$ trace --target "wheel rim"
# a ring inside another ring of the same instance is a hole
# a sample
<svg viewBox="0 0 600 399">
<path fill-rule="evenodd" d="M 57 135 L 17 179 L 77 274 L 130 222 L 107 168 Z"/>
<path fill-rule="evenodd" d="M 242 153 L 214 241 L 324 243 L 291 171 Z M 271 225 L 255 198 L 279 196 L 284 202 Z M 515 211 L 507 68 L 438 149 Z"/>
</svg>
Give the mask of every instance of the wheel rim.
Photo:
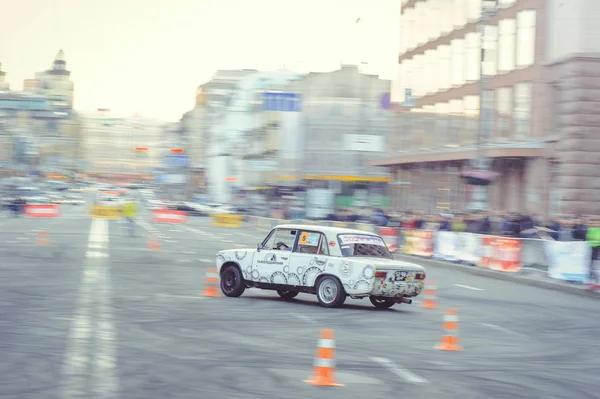
<svg viewBox="0 0 600 399">
<path fill-rule="evenodd" d="M 375 298 L 377 299 L 374 299 L 375 302 L 379 304 L 383 304 L 388 302 L 387 301 L 386 299 Z"/>
<path fill-rule="evenodd" d="M 329 304 L 335 301 L 337 297 L 338 293 L 338 288 L 334 281 L 330 279 L 328 279 L 321 282 L 319 286 L 319 296 L 323 302 Z"/>
<path fill-rule="evenodd" d="M 224 288 L 226 292 L 230 292 L 234 290 L 237 284 L 237 280 L 235 272 L 230 270 L 231 271 L 226 271 L 223 277 L 224 287 Z"/>
</svg>

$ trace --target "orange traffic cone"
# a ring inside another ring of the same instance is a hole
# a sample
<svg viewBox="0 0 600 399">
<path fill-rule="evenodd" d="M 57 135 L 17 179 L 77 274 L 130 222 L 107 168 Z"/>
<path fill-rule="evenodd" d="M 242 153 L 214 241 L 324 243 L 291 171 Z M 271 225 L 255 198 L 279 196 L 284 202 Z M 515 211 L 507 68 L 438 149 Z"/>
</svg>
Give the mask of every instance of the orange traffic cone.
<svg viewBox="0 0 600 399">
<path fill-rule="evenodd" d="M 446 310 L 444 317 L 444 325 L 443 323 L 444 334 L 441 339 L 440 343 L 435 346 L 435 349 L 447 351 L 462 351 L 463 349 L 459 343 L 459 339 L 458 335 L 459 331 L 458 324 L 458 310 L 454 308 L 450 308 Z"/>
<path fill-rule="evenodd" d="M 202 295 L 206 297 L 220 297 L 219 293 L 217 289 L 217 285 L 219 281 L 219 276 L 216 268 L 208 268 L 205 279 L 205 286 Z"/>
<path fill-rule="evenodd" d="M 315 356 L 313 368 L 314 374 L 312 378 L 303 382 L 316 386 L 321 386 L 338 387 L 343 385 L 336 382 L 334 374 L 335 374 L 335 346 L 334 331 L 330 329 L 322 329 L 318 343 L 316 356 Z"/>
<path fill-rule="evenodd" d="M 149 237 L 148 242 L 148 249 L 155 251 L 160 250 L 160 243 L 158 239 L 155 234 L 151 234 Z"/>
<path fill-rule="evenodd" d="M 47 230 L 38 230 L 36 233 L 36 244 L 39 245 L 48 245 L 49 243 L 49 235 Z"/>
<path fill-rule="evenodd" d="M 425 283 L 425 287 L 423 292 L 424 300 L 421 305 L 421 308 L 432 309 L 438 309 L 437 302 L 437 297 L 436 293 L 437 289 L 436 283 L 433 281 L 429 281 L 431 282 Z"/>
</svg>

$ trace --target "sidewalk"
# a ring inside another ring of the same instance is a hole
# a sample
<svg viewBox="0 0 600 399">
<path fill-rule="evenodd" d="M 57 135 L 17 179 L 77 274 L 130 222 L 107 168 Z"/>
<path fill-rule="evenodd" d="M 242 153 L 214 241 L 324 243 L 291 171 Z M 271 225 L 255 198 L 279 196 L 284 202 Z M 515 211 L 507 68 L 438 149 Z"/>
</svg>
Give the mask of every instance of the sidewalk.
<svg viewBox="0 0 600 399">
<path fill-rule="evenodd" d="M 451 268 L 466 273 L 474 275 L 482 276 L 494 279 L 514 282 L 526 285 L 532 286 L 590 297 L 596 298 L 600 298 L 600 290 L 596 291 L 589 291 L 586 284 L 571 283 L 549 278 L 542 270 L 526 269 L 519 273 L 508 273 L 500 272 L 476 266 L 465 265 L 441 260 L 424 258 L 416 256 L 400 254 L 394 254 L 395 259 L 419 264 L 426 267 L 441 268 Z"/>
</svg>

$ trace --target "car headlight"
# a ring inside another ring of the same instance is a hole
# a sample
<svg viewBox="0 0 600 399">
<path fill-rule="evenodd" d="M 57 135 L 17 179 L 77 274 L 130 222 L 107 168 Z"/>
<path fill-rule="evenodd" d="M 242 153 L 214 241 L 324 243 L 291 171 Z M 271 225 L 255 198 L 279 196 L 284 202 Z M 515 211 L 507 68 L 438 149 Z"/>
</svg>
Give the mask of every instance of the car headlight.
<svg viewBox="0 0 600 399">
<path fill-rule="evenodd" d="M 374 268 L 370 265 L 366 265 L 368 266 L 365 266 L 362 273 L 364 278 L 367 279 L 372 279 L 374 276 Z"/>
</svg>

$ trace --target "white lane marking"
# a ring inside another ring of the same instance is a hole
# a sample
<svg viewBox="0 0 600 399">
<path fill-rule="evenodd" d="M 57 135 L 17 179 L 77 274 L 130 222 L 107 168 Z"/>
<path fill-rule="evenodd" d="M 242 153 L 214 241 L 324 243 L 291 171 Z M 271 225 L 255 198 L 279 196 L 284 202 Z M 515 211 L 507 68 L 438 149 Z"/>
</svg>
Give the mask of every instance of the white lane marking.
<svg viewBox="0 0 600 399">
<path fill-rule="evenodd" d="M 158 232 L 158 229 L 146 222 L 142 220 L 135 220 L 135 224 L 136 223 L 147 231 L 155 233 Z"/>
<path fill-rule="evenodd" d="M 222 240 L 222 242 L 227 243 L 234 243 L 234 241 L 232 240 Z"/>
<path fill-rule="evenodd" d="M 221 235 L 226 237 L 234 235 L 231 233 L 221 233 Z"/>
<path fill-rule="evenodd" d="M 91 249 L 103 249 L 103 245 L 99 244 L 95 244 L 92 243 L 88 244 L 88 248 Z"/>
<path fill-rule="evenodd" d="M 83 265 L 81 286 L 76 311 L 71 323 L 68 335 L 66 352 L 59 397 L 65 399 L 87 397 L 102 397 L 110 398 L 118 396 L 119 384 L 116 369 L 116 341 L 110 303 L 110 288 L 109 265 L 104 259 L 109 256 L 106 252 L 88 251 L 88 253 L 101 254 L 87 257 Z M 90 229 L 89 243 L 108 243 L 108 222 L 103 219 L 93 219 Z M 95 313 L 97 320 L 92 320 Z"/>
<path fill-rule="evenodd" d="M 385 358 L 375 357 L 371 357 L 370 359 L 386 368 L 394 374 L 403 379 L 407 382 L 412 383 L 428 383 L 429 381 L 417 375 L 409 370 L 402 368 L 390 360 Z"/>
<path fill-rule="evenodd" d="M 201 230 L 196 229 L 188 226 L 181 226 L 182 228 L 194 233 L 204 235 L 209 235 L 209 234 Z"/>
<path fill-rule="evenodd" d="M 294 317 L 306 322 L 312 323 L 316 323 L 316 320 L 310 317 L 303 314 L 293 314 Z"/>
<path fill-rule="evenodd" d="M 17 240 L 28 240 L 31 238 L 27 237 L 17 237 Z"/>
<path fill-rule="evenodd" d="M 169 232 L 183 232 L 181 230 L 175 229 L 170 229 Z"/>
<path fill-rule="evenodd" d="M 242 248 L 244 247 L 248 247 L 247 245 L 241 244 L 234 244 L 234 246 Z"/>
<path fill-rule="evenodd" d="M 209 259 L 204 258 L 200 258 L 197 260 L 203 263 L 213 263 L 216 261 Z"/>
<path fill-rule="evenodd" d="M 165 298 L 184 299 L 204 299 L 207 297 L 197 296 L 175 295 L 161 293 L 156 295 L 158 296 L 157 297 L 161 298 Z"/>
<path fill-rule="evenodd" d="M 191 251 L 183 251 L 184 254 L 195 254 L 195 252 Z"/>
<path fill-rule="evenodd" d="M 466 285 L 458 284 L 453 284 L 454 286 L 471 290 L 476 291 L 483 291 L 486 289 L 483 289 Z"/>
<path fill-rule="evenodd" d="M 480 325 L 489 328 L 494 329 L 498 331 L 503 332 L 507 334 L 519 336 L 526 337 L 526 335 L 507 329 L 503 327 L 492 324 L 486 323 L 477 323 Z"/>
<path fill-rule="evenodd" d="M 110 264 L 107 262 L 97 263 L 98 270 L 97 291 L 95 295 L 97 299 L 97 316 L 95 330 L 95 349 L 96 347 L 93 369 L 93 379 L 92 392 L 99 398 L 113 398 L 118 396 L 118 380 L 116 358 L 116 336 L 111 307 Z M 107 238 L 107 243 L 109 238 L 108 223 L 103 223 L 104 229 L 103 233 Z"/>
<path fill-rule="evenodd" d="M 178 241 L 174 240 L 166 239 L 168 240 L 164 240 L 168 243 L 175 243 Z"/>
</svg>

